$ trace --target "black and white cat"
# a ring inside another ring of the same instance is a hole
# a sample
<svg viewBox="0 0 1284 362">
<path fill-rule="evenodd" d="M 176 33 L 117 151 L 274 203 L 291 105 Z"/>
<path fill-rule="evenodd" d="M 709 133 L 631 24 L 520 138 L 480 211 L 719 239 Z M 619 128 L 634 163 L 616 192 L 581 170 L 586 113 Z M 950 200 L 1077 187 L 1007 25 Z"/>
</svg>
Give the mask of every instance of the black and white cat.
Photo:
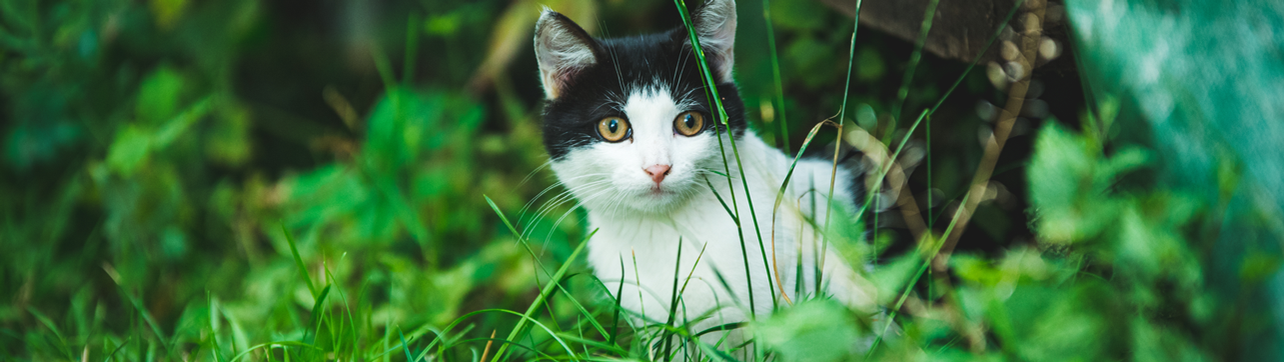
<svg viewBox="0 0 1284 362">
<path fill-rule="evenodd" d="M 725 127 L 716 118 L 716 107 L 709 103 L 686 28 L 655 34 L 613 39 L 595 39 L 564 15 L 545 9 L 536 26 L 535 50 L 547 99 L 544 110 L 543 138 L 556 176 L 587 211 L 590 228 L 600 230 L 588 243 L 588 261 L 597 276 L 614 292 L 623 282 L 620 304 L 637 316 L 632 322 L 636 326 L 666 322 L 670 317 L 677 249 L 682 248 L 679 279 L 692 278 L 681 295 L 676 321 L 694 331 L 749 319 L 751 292 L 754 312 L 760 317 L 773 312 L 772 296 L 781 292 L 775 280 L 778 276 L 787 296 L 795 301 L 824 294 L 860 311 L 874 311 L 874 287 L 831 251 L 824 257 L 822 290 L 816 291 L 813 271 L 817 262 L 819 232 L 813 225 L 823 225 L 832 168 L 829 162 L 816 160 L 799 162 L 775 221 L 774 252 L 769 240 L 773 205 L 792 158 L 768 145 L 746 127 L 744 105 L 732 80 L 736 10 L 733 0 L 713 0 L 693 11 L 692 18 L 728 117 Z M 833 200 L 849 210 L 852 206 L 852 171 L 838 169 Z M 729 137 L 734 137 L 755 214 L 751 213 Z M 768 255 L 763 256 L 750 216 L 757 219 Z M 740 210 L 743 231 L 726 210 L 731 207 Z M 797 282 L 801 283 L 803 296 L 794 295 Z M 716 341 L 721 335 L 714 333 L 703 339 Z M 726 152 L 725 166 L 718 135 Z M 697 266 L 695 257 L 706 248 Z M 723 174 L 729 168 L 732 182 Z"/>
</svg>

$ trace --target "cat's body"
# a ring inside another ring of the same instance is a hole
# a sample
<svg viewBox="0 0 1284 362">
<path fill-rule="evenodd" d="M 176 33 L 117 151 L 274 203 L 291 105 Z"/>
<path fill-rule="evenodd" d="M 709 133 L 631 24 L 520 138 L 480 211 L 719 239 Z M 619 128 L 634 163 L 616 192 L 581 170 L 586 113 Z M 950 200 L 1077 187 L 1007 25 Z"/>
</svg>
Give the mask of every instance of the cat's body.
<svg viewBox="0 0 1284 362">
<path fill-rule="evenodd" d="M 595 40 L 564 16 L 546 10 L 536 27 L 536 51 L 548 100 L 544 112 L 544 139 L 555 174 L 587 211 L 590 228 L 598 230 L 588 243 L 588 262 L 613 294 L 623 283 L 619 304 L 635 314 L 634 326 L 668 323 L 675 287 L 681 296 L 674 323 L 695 332 L 716 326 L 749 320 L 748 314 L 766 315 L 788 298 L 795 301 L 826 294 L 860 311 L 873 310 L 873 288 L 830 250 L 819 264 L 820 235 L 815 225 L 824 225 L 826 214 L 848 223 L 842 212 L 826 213 L 832 164 L 816 160 L 799 162 L 773 221 L 773 206 L 792 159 L 761 140 L 746 127 L 743 104 L 731 77 L 736 16 L 732 0 L 714 0 L 693 12 L 693 20 L 728 117 L 725 126 L 716 118 L 716 106 L 709 103 L 686 29 L 623 39 Z M 835 178 L 833 201 L 849 211 L 854 198 L 851 171 L 839 168 Z M 823 264 L 821 291 L 816 289 L 815 274 Z M 740 229 L 728 210 L 739 210 Z M 716 332 L 703 340 L 718 341 Z M 681 265 L 674 266 L 681 248 Z M 739 158 L 732 150 L 734 136 Z"/>
<path fill-rule="evenodd" d="M 816 160 L 799 162 L 775 221 L 775 247 L 772 238 L 772 208 L 779 187 L 792 160 L 748 132 L 737 142 L 750 194 L 747 198 L 734 159 L 729 159 L 733 185 L 720 175 L 710 175 L 709 180 L 717 195 L 706 186 L 698 188 L 686 204 L 666 213 L 643 213 L 588 209 L 590 229 L 600 230 L 589 242 L 588 260 L 598 277 L 615 289 L 617 281 L 625 281 L 621 305 L 633 311 L 644 313 L 651 322 L 666 322 L 676 275 L 682 299 L 682 305 L 692 319 L 724 305 L 708 322 L 696 326 L 714 326 L 746 320 L 752 287 L 754 310 L 761 315 L 769 314 L 773 307 L 773 294 L 779 298 L 781 285 L 792 301 L 815 297 L 815 258 L 821 246 L 817 231 L 804 217 L 823 225 L 827 187 L 831 172 L 831 164 Z M 872 302 L 859 284 L 860 278 L 830 251 L 823 275 L 827 294 L 854 307 L 869 308 Z M 738 208 L 743 222 L 743 236 L 717 196 L 734 209 Z M 835 190 L 835 200 L 851 200 L 852 195 L 839 182 Z M 750 197 L 754 202 L 753 215 L 763 236 L 760 246 L 749 206 Z M 682 247 L 681 266 L 675 269 L 678 247 Z M 631 283 L 643 285 L 641 296 Z M 798 271 L 800 250 L 802 254 L 801 279 Z M 736 206 L 730 205 L 733 186 Z M 838 179 L 850 175 L 839 169 Z M 813 186 L 819 191 L 813 195 L 807 191 Z M 799 288 L 805 295 L 795 295 Z M 782 298 L 775 303 L 787 304 Z"/>
</svg>

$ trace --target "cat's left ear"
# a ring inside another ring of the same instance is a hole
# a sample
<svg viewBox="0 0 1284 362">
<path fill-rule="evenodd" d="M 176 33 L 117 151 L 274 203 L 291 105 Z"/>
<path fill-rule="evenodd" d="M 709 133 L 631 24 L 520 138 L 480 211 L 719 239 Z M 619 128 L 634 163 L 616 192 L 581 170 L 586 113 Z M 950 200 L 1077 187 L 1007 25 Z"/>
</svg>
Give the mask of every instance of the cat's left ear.
<svg viewBox="0 0 1284 362">
<path fill-rule="evenodd" d="M 734 44 L 736 24 L 736 6 L 734 0 L 707 0 L 704 5 L 694 11 L 692 15 L 692 23 L 697 32 L 700 44 L 705 50 L 705 54 L 714 75 L 719 78 L 719 82 L 732 82 L 731 74 L 734 62 Z"/>
<path fill-rule="evenodd" d="M 598 44 L 587 32 L 564 15 L 545 8 L 536 25 L 534 41 L 536 54 L 547 99 L 554 100 L 572 83 L 580 72 L 598 62 Z"/>
</svg>

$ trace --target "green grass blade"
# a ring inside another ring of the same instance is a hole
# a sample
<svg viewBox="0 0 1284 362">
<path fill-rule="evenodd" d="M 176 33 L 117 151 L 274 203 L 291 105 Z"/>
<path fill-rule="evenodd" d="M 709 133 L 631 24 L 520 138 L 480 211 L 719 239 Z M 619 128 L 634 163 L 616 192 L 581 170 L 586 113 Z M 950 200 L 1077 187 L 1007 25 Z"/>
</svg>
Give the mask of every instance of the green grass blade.
<svg viewBox="0 0 1284 362">
<path fill-rule="evenodd" d="M 367 170 L 377 189 L 384 194 L 387 202 L 393 209 L 396 217 L 411 235 L 419 246 L 422 254 L 428 265 L 428 270 L 436 269 L 438 258 L 433 248 L 429 245 L 432 241 L 431 235 L 426 227 L 420 222 L 421 218 L 418 210 L 409 204 L 407 194 L 393 177 L 371 170 Z"/>
<path fill-rule="evenodd" d="M 555 360 L 566 359 L 567 357 L 558 358 L 540 350 L 541 349 L 534 348 L 512 341 L 505 340 L 497 338 L 473 338 L 458 341 L 459 344 L 478 342 L 497 342 L 503 345 L 510 345 L 516 348 L 524 349 L 540 356 L 540 358 L 534 360 Z M 554 336 L 567 340 L 577 341 L 576 339 L 564 333 L 560 333 Z M 591 359 L 577 358 L 574 360 L 593 360 Z M 497 361 L 495 358 L 491 358 L 486 361 Z M 477 356 L 474 351 L 474 358 L 477 358 Z"/>
<path fill-rule="evenodd" d="M 323 312 L 323 304 L 331 289 L 331 285 L 327 284 L 322 290 L 316 299 L 310 314 L 310 330 L 312 331 L 314 338 L 319 333 L 320 325 L 322 322 Z M 306 329 L 303 337 L 303 341 L 307 341 L 308 331 Z"/>
<path fill-rule="evenodd" d="M 878 176 L 876 178 L 876 185 L 880 185 L 886 176 L 890 171 L 894 160 L 898 159 L 913 132 L 925 118 L 930 111 L 925 109 L 907 131 L 896 149 L 888 159 L 887 165 L 880 167 Z M 861 208 L 854 217 L 858 219 L 862 216 L 872 202 L 875 193 L 867 193 L 866 199 Z"/>
<path fill-rule="evenodd" d="M 714 195 L 724 209 L 727 213 L 733 220 L 737 226 L 741 226 L 739 220 L 736 215 L 726 203 L 714 187 L 707 177 L 705 177 L 704 180 L 707 186 Z"/>
<path fill-rule="evenodd" d="M 355 354 L 359 343 L 356 322 L 352 314 L 350 305 L 342 288 L 335 288 L 342 302 L 348 319 L 345 323 L 342 319 L 344 315 L 340 315 L 340 325 L 335 335 L 335 339 L 336 347 L 334 352 L 339 356 L 339 340 L 343 333 L 346 325 L 350 325 L 352 329 L 352 337 L 350 349 L 351 354 L 349 360 L 356 360 Z M 324 271 L 329 280 L 338 280 L 327 267 Z M 346 256 L 346 252 L 341 259 Z"/>
<path fill-rule="evenodd" d="M 524 327 L 528 321 L 534 321 L 530 317 L 539 306 L 550 295 L 553 290 L 560 282 L 562 277 L 579 255 L 583 251 L 589 239 L 599 230 L 595 229 L 577 246 L 553 277 L 542 289 L 540 294 L 532 304 L 528 308 L 519 322 L 510 333 L 506 340 L 513 341 Z M 507 344 L 504 344 L 497 352 L 495 356 L 497 361 L 504 360 Z M 487 198 L 488 202 L 494 205 L 492 201 Z M 569 353 L 571 348 L 567 347 Z"/>
<path fill-rule="evenodd" d="M 621 355 L 625 355 L 629 352 L 612 344 L 606 343 L 585 338 L 582 336 L 577 336 L 564 333 L 560 333 L 557 335 L 569 342 L 579 343 L 583 345 L 599 349 L 605 350 L 608 352 Z M 585 356 L 589 355 L 587 352 Z"/>
<path fill-rule="evenodd" d="M 376 70 L 384 84 L 384 92 L 391 94 L 394 87 L 396 87 L 398 83 L 396 82 L 390 62 L 386 54 L 385 55 L 381 49 L 376 49 L 370 52 L 375 64 Z"/>
<path fill-rule="evenodd" d="M 933 185 L 931 153 L 932 148 L 931 121 L 929 120 L 925 125 L 926 166 L 926 179 L 927 191 L 925 212 L 927 219 L 927 229 L 929 233 L 934 229 L 934 222 L 935 218 L 931 210 L 933 203 Z"/>
<path fill-rule="evenodd" d="M 859 20 L 862 2 L 857 0 L 854 14 L 852 34 L 849 47 L 849 57 L 845 82 L 843 99 L 838 113 L 837 132 L 828 193 L 826 199 L 827 205 L 824 220 L 823 233 L 821 234 L 822 242 L 821 253 L 817 256 L 819 265 L 816 280 L 817 292 L 821 291 L 823 276 L 824 265 L 828 251 L 829 238 L 825 235 L 830 229 L 834 191 L 838 166 L 839 152 L 844 133 L 845 119 L 845 113 L 847 106 L 848 95 L 850 90 L 851 76 L 854 60 L 854 52 L 859 26 Z"/>
<path fill-rule="evenodd" d="M 668 313 L 669 315 L 665 325 L 672 327 L 675 320 L 677 312 L 678 290 L 678 284 L 680 277 L 682 242 L 683 240 L 680 236 L 676 253 L 672 290 L 670 298 L 670 307 Z M 665 336 L 663 341 L 664 345 L 664 354 L 666 357 L 670 355 L 671 349 L 670 340 L 672 339 Z"/>
<path fill-rule="evenodd" d="M 931 28 L 934 17 L 939 0 L 931 0 L 925 12 L 923 20 L 921 24 L 919 35 L 912 53 L 900 87 L 897 94 L 897 101 L 893 107 L 891 123 L 886 129 L 884 137 L 891 135 L 894 130 L 899 119 L 904 102 L 908 94 L 909 86 L 911 82 L 918 64 L 921 58 L 922 51 Z"/>
<path fill-rule="evenodd" d="M 794 158 L 787 172 L 777 193 L 773 207 L 771 228 L 769 232 L 771 236 L 773 248 L 773 259 L 772 268 L 774 272 L 778 272 L 774 266 L 775 256 L 774 249 L 776 224 L 775 221 L 786 190 L 790 182 L 795 169 L 804 152 L 809 146 L 822 127 L 827 124 L 833 124 L 833 121 L 825 121 L 816 124 L 810 131 L 804 141 L 800 149 Z M 821 276 L 817 275 L 817 290 L 819 290 Z M 783 295 L 783 286 L 780 291 Z M 779 280 L 778 273 L 777 280 Z"/>
<path fill-rule="evenodd" d="M 412 358 L 411 353 L 409 350 L 408 344 L 402 331 L 399 326 L 397 328 L 398 334 L 402 343 L 402 348 L 408 361 L 414 361 L 413 356 Z"/>
<path fill-rule="evenodd" d="M 405 84 L 411 84 L 414 78 L 414 73 L 416 62 L 418 39 L 421 22 L 416 14 L 412 12 L 408 17 L 407 21 L 403 63 L 402 82 Z"/>
<path fill-rule="evenodd" d="M 768 49 L 770 56 L 775 91 L 776 111 L 779 117 L 779 125 L 780 139 L 782 140 L 783 150 L 787 153 L 792 150 L 789 139 L 783 88 L 783 83 L 780 70 L 780 66 L 774 32 L 774 26 L 772 21 L 769 0 L 763 0 L 762 3 L 765 28 L 767 33 L 768 43 Z M 858 0 L 857 11 L 859 13 L 859 0 Z M 850 66 L 849 68 L 849 79 L 850 77 Z"/>
<path fill-rule="evenodd" d="M 839 111 L 837 116 L 839 124 L 843 124 L 846 110 L 851 81 L 851 76 L 853 68 L 854 58 L 854 52 L 859 22 L 859 17 L 861 10 L 862 0 L 857 0 L 855 9 L 852 34 L 850 39 L 849 52 L 849 58 L 846 75 L 843 96 Z"/>
<path fill-rule="evenodd" d="M 706 95 L 711 103 L 715 105 L 721 124 L 726 127 L 728 117 L 717 89 L 718 84 L 713 77 L 696 33 L 688 10 L 683 0 L 674 0 L 688 34 L 693 50 L 697 57 L 706 90 Z M 735 158 L 751 216 L 756 215 L 743 166 L 739 156 L 737 144 L 734 135 L 728 137 Z M 752 216 L 753 222 L 764 264 L 767 262 L 764 243 L 757 218 Z M 719 133 L 718 137 L 720 149 L 722 153 L 724 168 L 730 174 L 721 135 Z M 749 288 L 751 315 L 756 317 L 756 310 L 753 299 L 753 289 Z M 735 201 L 734 187 L 730 187 L 732 202 L 735 207 L 736 217 L 739 221 L 738 205 Z M 774 308 L 778 303 L 777 297 L 773 290 L 771 294 Z M 747 270 L 746 275 L 747 284 L 752 285 L 751 273 Z M 769 285 L 771 283 L 771 270 L 766 270 Z M 746 270 L 748 269 L 748 262 L 747 253 L 744 253 Z M 740 235 L 743 250 L 743 235 Z M 730 177 L 728 177 L 728 184 L 732 183 Z M 741 226 L 737 230 L 744 230 Z"/>
<path fill-rule="evenodd" d="M 140 302 L 125 290 L 123 286 L 118 286 L 121 290 L 121 294 L 125 296 L 147 324 L 166 350 L 167 357 L 171 350 L 170 343 L 163 333 L 159 325 L 149 313 L 145 310 Z"/>
<path fill-rule="evenodd" d="M 464 314 L 453 321 L 440 331 L 436 331 L 439 338 L 433 340 L 415 360 L 423 360 L 427 352 L 443 340 L 439 337 L 446 334 L 465 320 L 474 316 L 487 313 L 499 313 L 510 314 L 521 318 L 519 323 L 529 322 L 533 325 L 542 329 L 553 337 L 553 341 L 559 343 L 568 353 L 574 354 L 573 350 L 559 335 L 537 320 L 530 317 L 530 312 L 524 314 L 513 311 L 502 309 L 484 309 Z M 506 344 L 499 349 L 504 350 L 508 344 L 517 344 L 512 337 L 501 340 L 495 339 Z M 497 353 L 492 361 L 502 361 L 505 359 L 501 355 Z M 382 355 L 386 357 L 390 350 L 386 349 Z"/>
<path fill-rule="evenodd" d="M 703 49 L 698 45 L 698 37 L 693 28 L 685 3 L 680 0 L 674 0 L 693 46 L 693 52 L 696 54 L 705 86 L 707 99 L 713 103 L 718 114 L 718 120 L 724 128 L 728 124 L 725 110 L 717 93 L 716 84 L 713 80 L 704 57 Z M 722 140 L 721 127 L 714 127 L 718 141 L 720 154 L 724 168 L 723 176 L 727 179 L 730 197 L 732 201 L 731 206 L 732 217 L 737 223 L 737 229 L 744 265 L 747 285 L 752 285 L 752 275 L 748 261 L 747 248 L 745 243 L 738 205 L 736 201 L 734 184 L 730 175 L 729 160 L 726 154 L 726 148 Z M 749 288 L 749 303 L 751 315 L 757 316 L 753 289 Z"/>
<path fill-rule="evenodd" d="M 636 254 L 635 252 L 631 253 L 635 277 L 638 282 L 638 287 L 639 309 L 639 313 L 643 319 L 647 319 L 645 311 L 645 302 L 641 286 L 640 275 L 641 275 L 637 267 Z M 622 279 L 621 283 L 625 282 Z"/>
<path fill-rule="evenodd" d="M 938 102 L 931 108 L 923 111 L 906 134 L 889 160 L 896 160 L 903 149 L 910 135 L 912 135 L 918 124 L 927 117 L 934 113 L 937 109 L 965 78 L 980 58 L 978 56 L 965 70 L 956 80 L 953 85 L 949 88 Z M 985 48 L 982 49 L 981 54 L 984 54 L 999 36 L 1003 28 L 1025 1 L 1023 0 L 1018 0 L 1009 11 L 1005 19 L 994 32 L 990 38 Z M 868 195 L 861 208 L 856 215 L 856 218 L 860 218 L 868 208 L 873 199 L 873 193 Z M 880 184 L 890 170 L 890 164 L 880 170 L 877 180 L 877 184 Z"/>
<path fill-rule="evenodd" d="M 292 235 L 283 223 L 281 223 L 281 229 L 286 238 L 296 265 L 307 284 L 308 287 L 311 293 L 314 297 L 318 295 L 318 293 L 304 263 L 303 262 L 298 251 L 295 240 Z"/>
<path fill-rule="evenodd" d="M 892 309 L 892 313 L 884 326 L 867 352 L 866 356 L 867 360 L 877 348 L 890 326 L 894 322 L 899 310 L 918 281 L 923 274 L 931 264 L 943 245 L 941 241 L 933 241 L 932 251 L 928 254 L 923 263 L 915 275 L 907 285 L 895 305 Z M 958 222 L 960 213 L 956 213 L 946 230 L 942 235 L 949 235 Z M 964 196 L 962 202 L 965 203 L 969 197 L 974 196 L 969 193 Z M 926 238 L 933 235 L 929 233 L 924 236 Z"/>
<path fill-rule="evenodd" d="M 484 198 L 495 213 L 500 217 L 502 221 L 531 255 L 538 268 L 547 275 L 553 276 L 542 263 L 534 251 L 529 245 L 528 241 L 516 229 L 489 196 L 483 195 Z M 607 335 L 605 328 L 593 318 L 591 313 L 577 300 L 573 298 L 568 298 L 572 303 L 581 313 L 587 317 L 592 325 L 603 335 Z M 559 282 L 556 287 L 567 295 L 571 294 L 562 287 Z"/>
<path fill-rule="evenodd" d="M 255 345 L 240 353 L 231 360 L 233 362 L 240 360 L 249 354 L 259 349 L 278 347 L 278 346 L 282 348 L 289 346 L 310 348 L 321 352 L 321 349 L 313 345 L 294 341 L 275 341 L 273 342 L 268 342 Z M 288 354 L 286 354 L 286 358 L 288 358 Z M 270 356 L 270 351 L 268 353 Z"/>
<path fill-rule="evenodd" d="M 986 46 L 977 54 L 985 54 L 998 38 L 1001 33 L 1003 28 L 1009 23 L 1015 14 L 1021 7 L 1025 0 L 1018 0 L 1009 11 L 1004 20 L 1000 22 L 998 27 L 988 40 Z M 930 110 L 929 116 L 937 110 L 949 96 L 961 83 L 979 61 L 982 58 L 978 56 L 968 65 L 963 72 Z"/>
<path fill-rule="evenodd" d="M 127 346 L 130 341 L 128 338 L 119 345 L 109 354 L 104 358 L 104 362 L 108 362 L 112 361 L 115 355 L 126 346 Z"/>
<path fill-rule="evenodd" d="M 618 335 L 619 319 L 621 308 L 623 281 L 621 281 L 618 286 L 616 291 L 612 322 L 612 332 L 608 339 L 608 344 L 615 345 L 616 339 Z M 624 275 L 625 268 L 623 260 L 621 255 L 620 260 L 621 275 Z"/>
<path fill-rule="evenodd" d="M 48 329 L 52 331 L 57 340 L 58 344 L 57 346 L 60 352 L 62 352 L 67 359 L 75 359 L 73 354 L 70 349 L 68 344 L 62 334 L 53 321 L 32 306 L 28 306 L 27 311 L 32 315 Z"/>
<path fill-rule="evenodd" d="M 391 315 L 392 312 L 390 308 L 387 312 L 384 328 L 384 336 L 382 340 L 382 346 L 384 351 L 390 350 L 389 342 L 390 343 L 392 329 L 390 326 L 392 320 Z M 393 300 L 393 294 L 395 286 L 395 279 L 390 279 L 387 297 L 389 301 Z M 390 362 L 391 356 L 385 352 L 382 356 L 384 362 Z"/>
<path fill-rule="evenodd" d="M 213 297 L 207 288 L 206 292 L 210 333 L 209 337 L 211 342 L 214 358 L 216 362 L 222 362 L 224 360 L 220 354 L 221 350 L 221 346 L 218 340 L 218 334 L 219 330 L 217 310 L 218 310 L 218 301 Z"/>
</svg>

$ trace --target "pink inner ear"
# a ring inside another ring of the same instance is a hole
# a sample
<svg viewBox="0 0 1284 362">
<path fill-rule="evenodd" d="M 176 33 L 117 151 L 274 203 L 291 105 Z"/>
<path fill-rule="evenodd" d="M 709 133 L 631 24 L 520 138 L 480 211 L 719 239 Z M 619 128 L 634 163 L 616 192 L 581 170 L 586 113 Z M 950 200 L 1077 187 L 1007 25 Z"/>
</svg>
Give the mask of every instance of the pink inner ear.
<svg viewBox="0 0 1284 362">
<path fill-rule="evenodd" d="M 551 98 L 555 98 L 560 97 L 565 89 L 570 86 L 573 77 L 581 71 L 583 67 L 579 67 L 569 66 L 555 71 L 550 79 L 551 83 L 546 85 L 552 89 L 547 90 L 551 93 Z"/>
<path fill-rule="evenodd" d="M 569 86 L 572 79 L 574 75 L 578 74 L 582 69 L 582 67 L 574 66 L 569 66 L 558 71 L 556 78 L 559 88 L 563 88 Z"/>
</svg>

